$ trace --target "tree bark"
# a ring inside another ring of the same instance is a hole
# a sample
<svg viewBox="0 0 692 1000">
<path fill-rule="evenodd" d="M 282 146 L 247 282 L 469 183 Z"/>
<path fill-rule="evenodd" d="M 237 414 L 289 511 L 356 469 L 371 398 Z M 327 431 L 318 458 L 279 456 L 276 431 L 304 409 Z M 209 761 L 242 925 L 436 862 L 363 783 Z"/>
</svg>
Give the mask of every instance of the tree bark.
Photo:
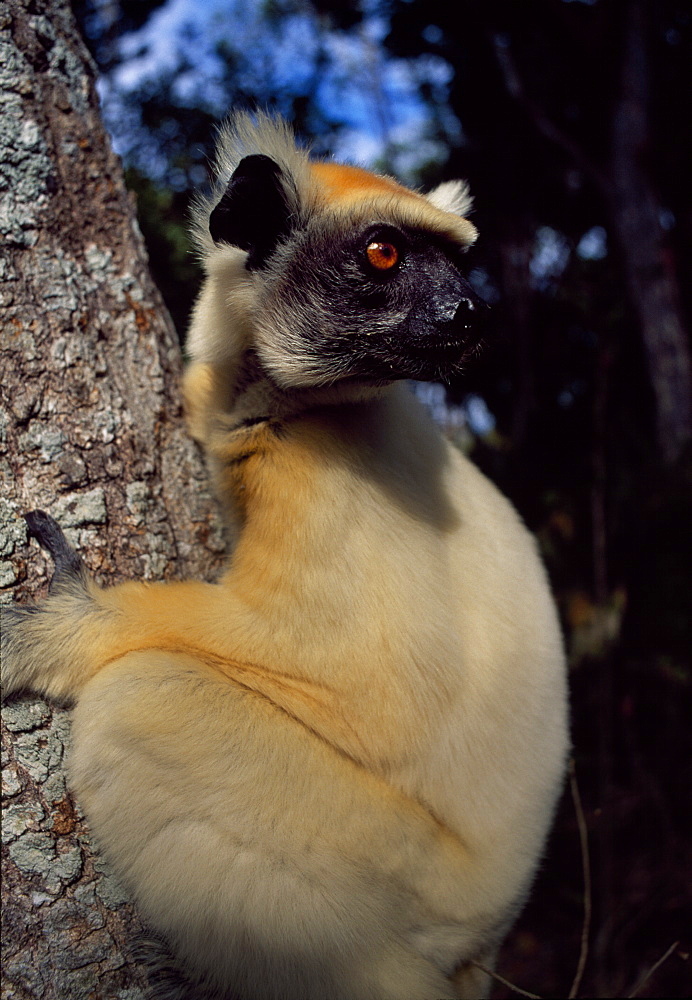
<svg viewBox="0 0 692 1000">
<path fill-rule="evenodd" d="M 42 596 L 51 572 L 48 558 L 28 542 L 22 513 L 40 507 L 52 512 L 102 585 L 124 578 L 215 577 L 223 560 L 223 537 L 199 454 L 184 432 L 178 388 L 181 360 L 176 334 L 147 272 L 146 256 L 117 158 L 112 153 L 99 116 L 92 63 L 78 32 L 67 0 L 8 0 L 0 16 L 0 268 L 3 314 L 0 338 L 0 578 L 2 603 Z M 8 702 L 3 712 L 3 1000 L 70 1000 L 84 997 L 135 1000 L 145 996 L 145 978 L 130 956 L 128 943 L 140 931 L 140 921 L 92 846 L 87 826 L 67 791 L 62 766 L 69 735 L 69 712 L 32 697 Z"/>
</svg>

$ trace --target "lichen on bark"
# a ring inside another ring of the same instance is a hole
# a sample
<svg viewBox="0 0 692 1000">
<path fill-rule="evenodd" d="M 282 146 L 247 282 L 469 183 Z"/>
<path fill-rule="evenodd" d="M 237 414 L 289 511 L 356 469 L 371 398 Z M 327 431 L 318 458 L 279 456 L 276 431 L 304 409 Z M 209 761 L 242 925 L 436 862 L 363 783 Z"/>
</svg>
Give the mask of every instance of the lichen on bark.
<svg viewBox="0 0 692 1000">
<path fill-rule="evenodd" d="M 41 599 L 51 574 L 51 562 L 27 536 L 23 513 L 43 507 L 56 517 L 98 581 L 104 585 L 124 578 L 215 577 L 221 566 L 224 547 L 220 520 L 211 500 L 201 459 L 183 426 L 179 387 L 181 359 L 176 335 L 151 278 L 131 199 L 100 120 L 91 60 L 79 36 L 67 0 L 8 0 L 0 14 L 0 276 L 3 316 L 0 351 L 0 603 Z M 130 943 L 140 931 L 139 919 L 93 847 L 85 821 L 70 796 L 63 768 L 69 737 L 68 709 L 27 697 L 10 701 L 3 710 L 3 1000 L 68 1000 L 87 997 L 141 1000 L 146 980 L 131 957 Z"/>
</svg>

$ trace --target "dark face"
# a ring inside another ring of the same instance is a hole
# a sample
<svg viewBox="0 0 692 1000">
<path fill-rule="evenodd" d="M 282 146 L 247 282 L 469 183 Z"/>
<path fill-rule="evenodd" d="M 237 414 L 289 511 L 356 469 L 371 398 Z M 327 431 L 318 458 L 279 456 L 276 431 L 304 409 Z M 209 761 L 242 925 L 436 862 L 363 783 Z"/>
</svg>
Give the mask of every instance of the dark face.
<svg viewBox="0 0 692 1000">
<path fill-rule="evenodd" d="M 274 331 L 288 324 L 303 344 L 305 353 L 316 358 L 327 382 L 345 378 L 375 381 L 411 378 L 422 380 L 443 379 L 454 373 L 479 344 L 486 306 L 474 292 L 460 271 L 463 249 L 421 230 L 377 223 L 353 228 L 350 232 L 331 230 L 322 223 L 297 234 L 266 263 L 267 305 Z"/>
<path fill-rule="evenodd" d="M 461 265 L 463 247 L 425 228 L 402 224 L 397 218 L 363 221 L 344 222 L 345 215 L 328 215 L 319 211 L 304 215 L 291 180 L 271 158 L 258 154 L 242 159 L 209 219 L 210 234 L 216 242 L 226 242 L 247 252 L 246 269 L 253 274 L 255 349 L 263 367 L 283 387 L 324 385 L 340 381 L 382 382 L 405 378 L 445 379 L 455 372 L 479 343 L 485 306 L 463 276 Z"/>
</svg>

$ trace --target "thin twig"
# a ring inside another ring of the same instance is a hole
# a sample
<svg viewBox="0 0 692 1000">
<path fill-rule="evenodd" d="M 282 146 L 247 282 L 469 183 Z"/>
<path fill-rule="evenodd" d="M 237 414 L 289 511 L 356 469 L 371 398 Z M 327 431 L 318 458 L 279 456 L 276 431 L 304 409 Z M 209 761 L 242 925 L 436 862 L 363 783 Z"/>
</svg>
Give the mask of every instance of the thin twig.
<svg viewBox="0 0 692 1000">
<path fill-rule="evenodd" d="M 541 1000 L 541 996 L 526 991 L 518 987 L 497 973 L 478 962 L 471 959 L 469 964 L 473 965 L 480 970 L 502 984 L 506 986 L 518 994 L 531 1000 Z"/>
<path fill-rule="evenodd" d="M 576 973 L 569 994 L 569 1000 L 574 1000 L 577 996 L 583 975 L 588 955 L 589 945 L 589 938 L 592 908 L 591 876 L 588 840 L 588 832 L 580 796 L 576 774 L 574 759 L 571 759 L 569 765 L 569 775 L 571 792 L 574 805 L 579 833 L 582 862 L 584 889 L 584 912 L 581 939 L 580 953 Z"/>
<path fill-rule="evenodd" d="M 666 951 L 637 984 L 634 990 L 628 996 L 628 1000 L 637 996 L 642 989 L 657 970 L 671 955 L 679 945 L 680 941 L 676 941 Z"/>
</svg>

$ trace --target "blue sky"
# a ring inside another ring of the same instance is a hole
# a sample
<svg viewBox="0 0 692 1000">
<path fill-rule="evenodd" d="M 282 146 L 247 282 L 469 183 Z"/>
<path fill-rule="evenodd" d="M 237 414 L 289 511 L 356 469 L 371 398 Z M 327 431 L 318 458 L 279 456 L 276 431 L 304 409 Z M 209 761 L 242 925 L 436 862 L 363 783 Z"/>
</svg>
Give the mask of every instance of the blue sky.
<svg viewBox="0 0 692 1000">
<path fill-rule="evenodd" d="M 444 96 L 452 69 L 440 58 L 425 55 L 415 60 L 384 58 L 381 42 L 389 29 L 385 18 L 375 12 L 376 4 L 365 0 L 363 22 L 347 32 L 325 30 L 313 15 L 297 11 L 281 21 L 280 29 L 263 15 L 264 5 L 250 0 L 171 0 L 152 14 L 143 27 L 122 37 L 119 44 L 122 61 L 99 85 L 107 121 L 111 129 L 116 150 L 128 159 L 137 124 L 123 112 L 121 96 L 175 72 L 174 91 L 177 101 L 203 107 L 218 119 L 227 112 L 224 79 L 225 65 L 216 48 L 221 43 L 240 58 L 246 91 L 274 95 L 308 86 L 320 54 L 324 57 L 317 79 L 316 101 L 333 121 L 336 117 L 341 125 L 333 154 L 354 162 L 372 166 L 387 148 L 397 173 L 404 179 L 413 175 L 418 164 L 444 157 L 444 150 L 429 137 L 429 115 L 419 96 L 419 83 L 424 80 Z M 449 142 L 459 141 L 460 127 L 450 112 L 445 121 Z"/>
</svg>

